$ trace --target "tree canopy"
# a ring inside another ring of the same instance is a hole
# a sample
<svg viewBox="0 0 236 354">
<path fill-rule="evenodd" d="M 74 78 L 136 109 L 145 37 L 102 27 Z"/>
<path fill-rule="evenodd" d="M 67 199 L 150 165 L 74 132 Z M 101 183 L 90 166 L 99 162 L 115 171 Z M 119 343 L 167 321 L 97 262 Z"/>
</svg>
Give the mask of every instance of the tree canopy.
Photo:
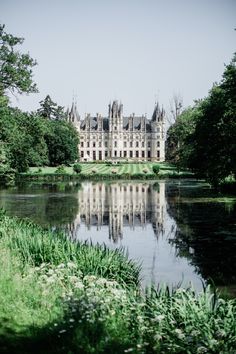
<svg viewBox="0 0 236 354">
<path fill-rule="evenodd" d="M 182 166 L 191 168 L 194 172 L 210 181 L 215 187 L 229 176 L 236 176 L 236 54 L 233 59 L 226 67 L 221 80 L 220 84 L 214 84 L 207 97 L 197 103 L 194 107 L 184 111 L 177 119 L 175 123 L 169 129 L 167 135 L 167 158 L 173 162 L 178 163 Z"/>
<path fill-rule="evenodd" d="M 53 102 L 50 96 L 48 94 L 45 99 L 41 101 L 40 102 L 40 107 L 37 111 L 38 114 L 43 117 L 49 119 L 61 120 L 65 120 L 66 118 L 66 114 L 64 111 L 64 107 L 57 105 L 57 103 Z"/>
<path fill-rule="evenodd" d="M 31 58 L 29 54 L 22 54 L 17 50 L 17 46 L 22 44 L 24 40 L 23 38 L 13 36 L 13 35 L 5 32 L 5 25 L 0 25 L 0 94 L 4 94 L 8 90 L 13 93 L 14 92 L 21 93 L 19 94 L 26 93 L 37 92 L 36 84 L 33 81 L 33 75 L 32 68 L 37 64 L 35 60 Z"/>
</svg>

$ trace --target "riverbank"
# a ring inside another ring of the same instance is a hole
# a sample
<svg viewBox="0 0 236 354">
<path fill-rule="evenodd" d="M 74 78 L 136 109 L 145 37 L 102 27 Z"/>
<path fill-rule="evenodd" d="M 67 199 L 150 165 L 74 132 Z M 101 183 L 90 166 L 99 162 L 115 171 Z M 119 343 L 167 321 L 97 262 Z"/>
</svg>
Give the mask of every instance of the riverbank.
<svg viewBox="0 0 236 354">
<path fill-rule="evenodd" d="M 7 217 L 2 212 L 0 220 L 0 259 L 1 267 L 5 271 L 0 273 L 0 313 L 2 326 L 0 340 L 0 348 L 3 353 L 120 353 L 130 352 L 137 353 L 220 353 L 233 353 L 236 345 L 235 319 L 236 315 L 236 300 L 222 300 L 208 289 L 197 297 L 192 290 L 178 289 L 172 292 L 164 288 L 159 290 L 147 289 L 145 294 L 139 290 L 139 267 L 134 263 L 121 251 L 112 251 L 104 247 L 72 242 L 64 237 L 61 233 L 47 231 L 29 222 Z"/>
</svg>

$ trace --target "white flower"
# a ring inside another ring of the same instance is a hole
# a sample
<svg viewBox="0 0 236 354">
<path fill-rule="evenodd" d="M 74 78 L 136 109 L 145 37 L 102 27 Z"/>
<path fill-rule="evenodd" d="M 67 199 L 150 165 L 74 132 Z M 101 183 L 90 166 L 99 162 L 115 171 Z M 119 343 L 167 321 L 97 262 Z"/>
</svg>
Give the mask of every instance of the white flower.
<svg viewBox="0 0 236 354">
<path fill-rule="evenodd" d="M 185 336 L 181 329 L 177 329 L 179 328 L 175 329 L 175 332 L 177 336 L 179 339 L 183 339 Z"/>
<path fill-rule="evenodd" d="M 68 262 L 67 264 L 68 268 L 75 268 L 73 269 L 77 268 L 76 264 L 73 262 Z"/>
</svg>

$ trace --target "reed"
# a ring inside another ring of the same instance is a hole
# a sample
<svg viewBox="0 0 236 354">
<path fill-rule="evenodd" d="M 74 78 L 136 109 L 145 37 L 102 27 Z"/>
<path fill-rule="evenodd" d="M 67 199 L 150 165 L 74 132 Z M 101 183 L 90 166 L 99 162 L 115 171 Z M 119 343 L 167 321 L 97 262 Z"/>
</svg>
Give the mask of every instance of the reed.
<svg viewBox="0 0 236 354">
<path fill-rule="evenodd" d="M 0 265 L 1 269 L 0 276 L 0 352 L 23 354 L 38 353 L 42 354 L 87 353 L 199 353 L 234 354 L 236 347 L 236 299 L 224 300 L 208 287 L 200 294 L 195 294 L 192 289 L 170 289 L 164 286 L 157 288 L 151 287 L 142 292 L 139 285 L 139 267 L 129 259 L 124 250 L 110 250 L 104 246 L 94 246 L 90 243 L 76 243 L 66 239 L 62 233 L 45 230 L 31 223 L 8 217 L 2 212 L 0 216 Z"/>
</svg>

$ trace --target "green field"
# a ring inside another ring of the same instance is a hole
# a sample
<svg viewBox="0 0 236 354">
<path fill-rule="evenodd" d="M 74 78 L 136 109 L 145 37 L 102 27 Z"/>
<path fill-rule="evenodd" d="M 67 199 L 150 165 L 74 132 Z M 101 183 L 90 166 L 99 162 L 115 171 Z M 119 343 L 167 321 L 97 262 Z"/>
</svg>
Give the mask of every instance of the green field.
<svg viewBox="0 0 236 354">
<path fill-rule="evenodd" d="M 152 168 L 155 163 L 149 163 L 124 163 L 109 165 L 105 163 L 81 163 L 82 170 L 81 174 L 90 176 L 94 174 L 105 175 L 112 175 L 110 174 L 121 175 L 128 174 L 132 175 L 137 174 L 141 174 L 148 175 L 153 174 Z M 160 174 L 164 176 L 170 174 L 175 173 L 176 175 L 177 171 L 174 166 L 167 163 L 159 163 L 160 169 Z M 42 167 L 40 173 L 45 174 L 54 174 L 57 168 L 55 167 Z M 66 173 L 70 174 L 74 174 L 73 167 L 65 167 Z M 38 173 L 39 169 L 38 167 L 31 167 L 29 173 Z"/>
</svg>

